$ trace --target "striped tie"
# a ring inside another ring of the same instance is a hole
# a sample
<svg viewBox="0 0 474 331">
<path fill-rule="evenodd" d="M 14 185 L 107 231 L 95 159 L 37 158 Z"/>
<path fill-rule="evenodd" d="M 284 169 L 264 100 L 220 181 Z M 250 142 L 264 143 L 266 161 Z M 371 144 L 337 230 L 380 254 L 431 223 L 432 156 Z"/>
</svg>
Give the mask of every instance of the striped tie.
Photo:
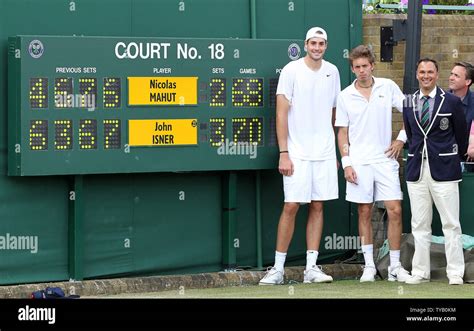
<svg viewBox="0 0 474 331">
<path fill-rule="evenodd" d="M 420 118 L 421 118 L 421 126 L 426 133 L 428 129 L 430 122 L 430 116 L 429 107 L 430 109 L 429 102 L 429 96 L 424 96 L 422 97 L 423 101 L 422 110 Z"/>
</svg>

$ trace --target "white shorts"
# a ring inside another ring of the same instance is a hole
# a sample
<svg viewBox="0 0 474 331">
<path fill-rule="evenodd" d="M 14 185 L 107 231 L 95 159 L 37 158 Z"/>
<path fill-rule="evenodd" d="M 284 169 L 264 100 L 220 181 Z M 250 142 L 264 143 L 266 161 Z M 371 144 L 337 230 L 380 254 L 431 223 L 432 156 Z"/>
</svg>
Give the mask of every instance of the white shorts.
<svg viewBox="0 0 474 331">
<path fill-rule="evenodd" d="M 361 165 L 353 165 L 352 167 L 356 173 L 357 177 L 357 185 L 352 183 L 346 182 L 346 200 L 355 203 L 370 203 L 376 201 L 403 200 L 403 197 L 400 186 L 399 173 L 399 163 L 395 160 L 388 160 L 390 161 L 380 163 Z"/>
<path fill-rule="evenodd" d="M 285 202 L 289 202 L 308 203 L 312 201 L 321 201 L 338 199 L 338 185 L 337 166 L 336 159 L 331 160 L 313 161 L 295 159 L 291 159 L 294 166 L 294 172 L 292 176 L 283 176 Z"/>
</svg>

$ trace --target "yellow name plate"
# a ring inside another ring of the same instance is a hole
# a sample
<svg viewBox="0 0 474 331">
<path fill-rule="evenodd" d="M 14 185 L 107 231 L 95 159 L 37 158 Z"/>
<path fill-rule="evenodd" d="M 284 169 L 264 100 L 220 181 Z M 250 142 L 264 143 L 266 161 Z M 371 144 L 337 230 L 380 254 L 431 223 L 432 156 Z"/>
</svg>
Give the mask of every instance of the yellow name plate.
<svg viewBox="0 0 474 331">
<path fill-rule="evenodd" d="M 198 77 L 128 77 L 128 105 L 133 106 L 164 105 L 197 105 L 197 88 Z"/>
<path fill-rule="evenodd" d="M 167 119 L 156 119 L 152 120 L 129 120 L 129 146 L 163 146 L 186 145 L 197 145 L 197 119 L 175 119 L 171 120 Z"/>
</svg>

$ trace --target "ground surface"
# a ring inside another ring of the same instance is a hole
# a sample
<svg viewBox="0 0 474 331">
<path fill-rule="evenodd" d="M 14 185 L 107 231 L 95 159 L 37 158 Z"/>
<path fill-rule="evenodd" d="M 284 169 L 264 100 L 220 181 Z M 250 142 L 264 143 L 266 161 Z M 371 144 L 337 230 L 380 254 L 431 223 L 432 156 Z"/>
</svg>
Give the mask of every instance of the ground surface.
<svg viewBox="0 0 474 331">
<path fill-rule="evenodd" d="M 356 280 L 341 280 L 328 284 L 309 284 L 293 283 L 277 286 L 248 286 L 202 289 L 187 289 L 183 286 L 178 290 L 143 293 L 130 293 L 115 295 L 88 297 L 82 298 L 281 298 L 285 299 L 298 298 L 306 299 L 331 298 L 389 298 L 396 299 L 419 298 L 474 298 L 474 284 L 466 284 L 459 286 L 451 286 L 444 282 L 433 282 L 416 285 L 408 285 L 401 283 L 394 283 L 380 280 L 373 283 L 360 283 Z"/>
</svg>

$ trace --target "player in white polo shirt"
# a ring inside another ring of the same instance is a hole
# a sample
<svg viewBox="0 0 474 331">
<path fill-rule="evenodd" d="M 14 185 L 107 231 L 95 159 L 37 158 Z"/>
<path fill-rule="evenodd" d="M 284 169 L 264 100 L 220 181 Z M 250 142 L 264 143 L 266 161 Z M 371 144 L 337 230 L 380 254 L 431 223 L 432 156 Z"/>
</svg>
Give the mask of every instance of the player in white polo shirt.
<svg viewBox="0 0 474 331">
<path fill-rule="evenodd" d="M 373 77 L 372 73 L 374 69 L 375 59 L 373 52 L 367 46 L 361 45 L 352 50 L 349 57 L 352 72 L 356 75 L 356 80 L 341 92 L 338 97 L 336 119 L 335 125 L 339 127 L 338 134 L 338 144 L 342 159 L 342 164 L 346 181 L 346 200 L 358 204 L 359 231 L 365 263 L 364 271 L 360 282 L 375 281 L 376 270 L 373 255 L 373 239 L 371 218 L 373 201 L 383 201 L 388 214 L 388 235 L 390 250 L 390 265 L 388 271 L 388 280 L 404 282 L 410 277 L 408 273 L 400 264 L 400 245 L 402 229 L 401 214 L 402 193 L 400 188 L 398 156 L 406 140 L 406 132 L 402 129 L 396 140 L 392 142 L 392 106 L 402 112 L 404 96 L 400 89 L 392 80 Z"/>
<path fill-rule="evenodd" d="M 280 75 L 277 91 L 277 133 L 280 152 L 279 171 L 283 176 L 285 203 L 279 220 L 274 267 L 269 270 L 260 282 L 261 285 L 283 284 L 284 267 L 287 251 L 293 235 L 295 219 L 300 203 L 310 203 L 306 230 L 307 252 L 307 262 L 304 277 L 304 283 L 323 282 L 332 282 L 332 277 L 324 273 L 316 264 L 323 226 L 323 201 L 338 199 L 337 165 L 333 122 L 337 97 L 340 90 L 340 79 L 338 69 L 332 64 L 322 59 L 327 48 L 327 33 L 321 28 L 315 27 L 308 30 L 305 41 L 305 49 L 307 53 L 305 57 L 289 63 L 284 67 Z"/>
</svg>

